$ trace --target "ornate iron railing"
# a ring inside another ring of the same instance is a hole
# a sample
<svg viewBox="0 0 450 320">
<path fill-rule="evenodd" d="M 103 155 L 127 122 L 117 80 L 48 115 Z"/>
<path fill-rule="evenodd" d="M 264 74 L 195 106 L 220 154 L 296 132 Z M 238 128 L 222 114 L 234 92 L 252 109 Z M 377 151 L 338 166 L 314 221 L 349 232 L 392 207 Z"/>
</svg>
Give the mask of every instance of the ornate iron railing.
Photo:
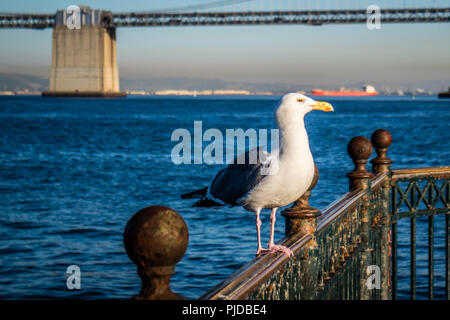
<svg viewBox="0 0 450 320">
<path fill-rule="evenodd" d="M 398 272 L 397 261 L 398 230 L 397 223 L 400 219 L 410 219 L 410 293 L 411 299 L 416 299 L 416 240 L 417 236 L 416 231 L 416 218 L 423 216 L 428 216 L 428 295 L 429 299 L 434 299 L 434 216 L 438 214 L 446 214 L 446 223 L 445 227 L 446 241 L 446 296 L 449 300 L 449 277 L 449 228 L 450 194 L 450 167 L 443 167 L 441 168 L 429 168 L 398 170 L 394 170 L 392 174 L 392 246 L 393 250 L 392 271 L 392 298 L 397 299 L 397 276 Z"/>
<path fill-rule="evenodd" d="M 434 232 L 433 217 L 438 214 L 446 214 L 446 296 L 449 300 L 449 263 L 450 167 L 397 170 L 391 171 L 391 160 L 385 156 L 392 141 L 390 133 L 381 129 L 374 132 L 370 141 L 363 137 L 353 137 L 348 146 L 348 152 L 356 167 L 348 174 L 350 191 L 321 211 L 309 206 L 308 199 L 318 179 L 317 167 L 315 178 L 309 190 L 290 207 L 281 212 L 286 219 L 286 236 L 278 242 L 295 252 L 292 258 L 283 254 L 267 255 L 252 260 L 214 288 L 203 295 L 200 299 L 352 299 L 397 299 L 398 257 L 397 253 L 398 221 L 404 218 L 411 219 L 410 249 L 411 265 L 411 299 L 416 297 L 416 217 L 428 216 L 429 229 L 428 236 L 428 292 L 430 300 L 434 298 L 434 263 L 433 242 Z M 183 255 L 187 242 L 187 233 L 184 222 L 173 210 L 163 207 L 149 207 L 137 213 L 128 223 L 124 237 L 128 254 L 137 265 L 143 283 L 141 293 L 136 297 L 141 299 L 180 298 L 170 291 L 169 281 L 175 264 Z M 372 143 L 375 147 L 378 156 L 372 160 L 372 172 L 367 171 L 366 164 L 372 152 Z M 159 237 L 157 232 L 162 232 L 165 237 Z M 147 233 L 150 226 L 154 233 Z"/>
</svg>

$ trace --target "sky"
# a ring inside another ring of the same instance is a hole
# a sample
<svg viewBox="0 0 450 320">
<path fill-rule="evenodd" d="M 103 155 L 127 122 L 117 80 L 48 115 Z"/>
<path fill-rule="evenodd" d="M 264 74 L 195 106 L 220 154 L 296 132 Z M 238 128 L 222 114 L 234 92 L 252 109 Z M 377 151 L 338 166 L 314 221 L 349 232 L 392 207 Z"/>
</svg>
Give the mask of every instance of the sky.
<svg viewBox="0 0 450 320">
<path fill-rule="evenodd" d="M 203 27 L 125 27 L 117 29 L 117 45 L 119 72 L 121 78 L 195 78 L 262 83 L 310 84 L 324 86 L 346 85 L 358 82 L 377 83 L 422 83 L 433 81 L 450 82 L 450 23 L 431 23 L 427 24 L 382 24 L 381 30 L 368 30 L 365 24 L 312 26 L 225 26 Z M 28 74 L 48 77 L 51 63 L 51 29 L 40 30 L 0 29 L 0 73 Z M 73 4 L 88 5 L 93 8 L 106 9 L 116 12 L 146 11 L 217 2 L 213 0 L 184 1 L 174 0 L 84 1 L 80 3 L 62 0 L 35 1 L 29 0 L 10 1 L 0 2 L 0 12 L 18 12 L 51 13 Z M 388 6 L 430 6 L 450 7 L 450 1 L 394 0 L 367 1 L 347 0 L 340 1 L 326 0 L 313 1 L 291 0 L 278 1 L 270 0 L 244 2 L 215 10 L 255 10 L 275 8 L 284 9 L 314 9 L 356 7 L 363 8 L 370 4 L 378 4 L 382 9 Z"/>
</svg>

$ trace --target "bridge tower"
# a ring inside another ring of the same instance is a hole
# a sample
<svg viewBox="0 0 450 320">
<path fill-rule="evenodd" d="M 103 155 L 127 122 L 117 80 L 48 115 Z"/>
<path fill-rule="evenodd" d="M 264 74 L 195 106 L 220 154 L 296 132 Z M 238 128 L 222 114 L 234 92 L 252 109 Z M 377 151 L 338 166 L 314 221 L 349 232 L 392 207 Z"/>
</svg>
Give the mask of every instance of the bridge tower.
<svg viewBox="0 0 450 320">
<path fill-rule="evenodd" d="M 49 92 L 43 92 L 43 96 L 62 97 L 123 97 L 126 93 L 120 92 L 116 48 L 116 31 L 114 27 L 105 27 L 102 22 L 110 16 L 111 12 L 95 10 L 88 7 L 79 7 L 79 17 L 71 21 L 80 23 L 78 28 L 71 22 L 72 29 L 68 27 L 67 10 L 57 11 L 55 21 L 52 38 L 52 62 L 51 66 Z"/>
</svg>

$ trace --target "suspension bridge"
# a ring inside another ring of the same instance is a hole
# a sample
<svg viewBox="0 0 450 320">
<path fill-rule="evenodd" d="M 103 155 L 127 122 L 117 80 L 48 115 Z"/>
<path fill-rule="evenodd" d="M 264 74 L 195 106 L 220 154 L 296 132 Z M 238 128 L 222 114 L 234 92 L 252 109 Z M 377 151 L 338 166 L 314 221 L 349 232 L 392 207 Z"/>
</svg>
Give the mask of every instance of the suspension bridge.
<svg viewBox="0 0 450 320">
<path fill-rule="evenodd" d="M 306 25 L 345 24 L 366 23 L 370 13 L 365 9 L 294 10 L 232 11 L 193 11 L 186 6 L 187 11 L 173 10 L 168 9 L 163 11 L 115 13 L 108 11 L 101 11 L 101 18 L 99 22 L 103 27 L 134 27 L 141 26 L 145 27 L 192 26 L 237 25 L 301 24 Z M 391 8 L 380 10 L 380 23 L 415 23 L 450 22 L 450 7 L 429 7 L 425 8 Z M 0 28 L 22 28 L 39 29 L 52 28 L 58 24 L 56 20 L 57 14 L 6 13 L 0 13 Z"/>
<path fill-rule="evenodd" d="M 344 1 L 302 1 L 286 0 L 282 1 L 268 0 L 219 0 L 200 4 L 171 8 L 163 8 L 139 12 L 115 12 L 104 10 L 98 10 L 80 6 L 77 14 L 62 9 L 53 14 L 0 12 L 0 29 L 38 29 L 53 28 L 52 64 L 50 79 L 50 91 L 45 95 L 52 96 L 123 96 L 119 89 L 119 80 L 116 56 L 116 27 L 122 27 L 240 26 L 245 25 L 306 25 L 317 26 L 331 24 L 366 24 L 375 13 L 379 23 L 441 23 L 450 22 L 450 8 L 449 1 L 392 1 L 380 0 L 379 11 L 371 5 L 371 1 L 348 0 Z M 67 23 L 69 19 L 79 18 L 80 28 L 69 28 Z"/>
</svg>

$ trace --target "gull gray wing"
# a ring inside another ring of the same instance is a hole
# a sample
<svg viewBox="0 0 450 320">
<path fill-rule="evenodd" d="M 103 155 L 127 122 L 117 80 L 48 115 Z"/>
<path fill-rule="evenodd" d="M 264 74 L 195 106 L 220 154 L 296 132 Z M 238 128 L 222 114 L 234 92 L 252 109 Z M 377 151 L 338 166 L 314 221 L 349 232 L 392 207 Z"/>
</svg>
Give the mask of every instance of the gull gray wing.
<svg viewBox="0 0 450 320">
<path fill-rule="evenodd" d="M 236 201 L 241 198 L 251 190 L 256 185 L 267 176 L 261 171 L 271 165 L 267 161 L 268 157 L 268 153 L 264 151 L 259 147 L 246 152 L 239 157 L 235 159 L 234 163 L 229 165 L 215 176 L 209 185 L 206 197 L 214 201 L 219 200 L 230 205 L 237 205 Z M 256 159 L 255 157 L 255 153 L 251 154 L 256 151 Z"/>
</svg>

